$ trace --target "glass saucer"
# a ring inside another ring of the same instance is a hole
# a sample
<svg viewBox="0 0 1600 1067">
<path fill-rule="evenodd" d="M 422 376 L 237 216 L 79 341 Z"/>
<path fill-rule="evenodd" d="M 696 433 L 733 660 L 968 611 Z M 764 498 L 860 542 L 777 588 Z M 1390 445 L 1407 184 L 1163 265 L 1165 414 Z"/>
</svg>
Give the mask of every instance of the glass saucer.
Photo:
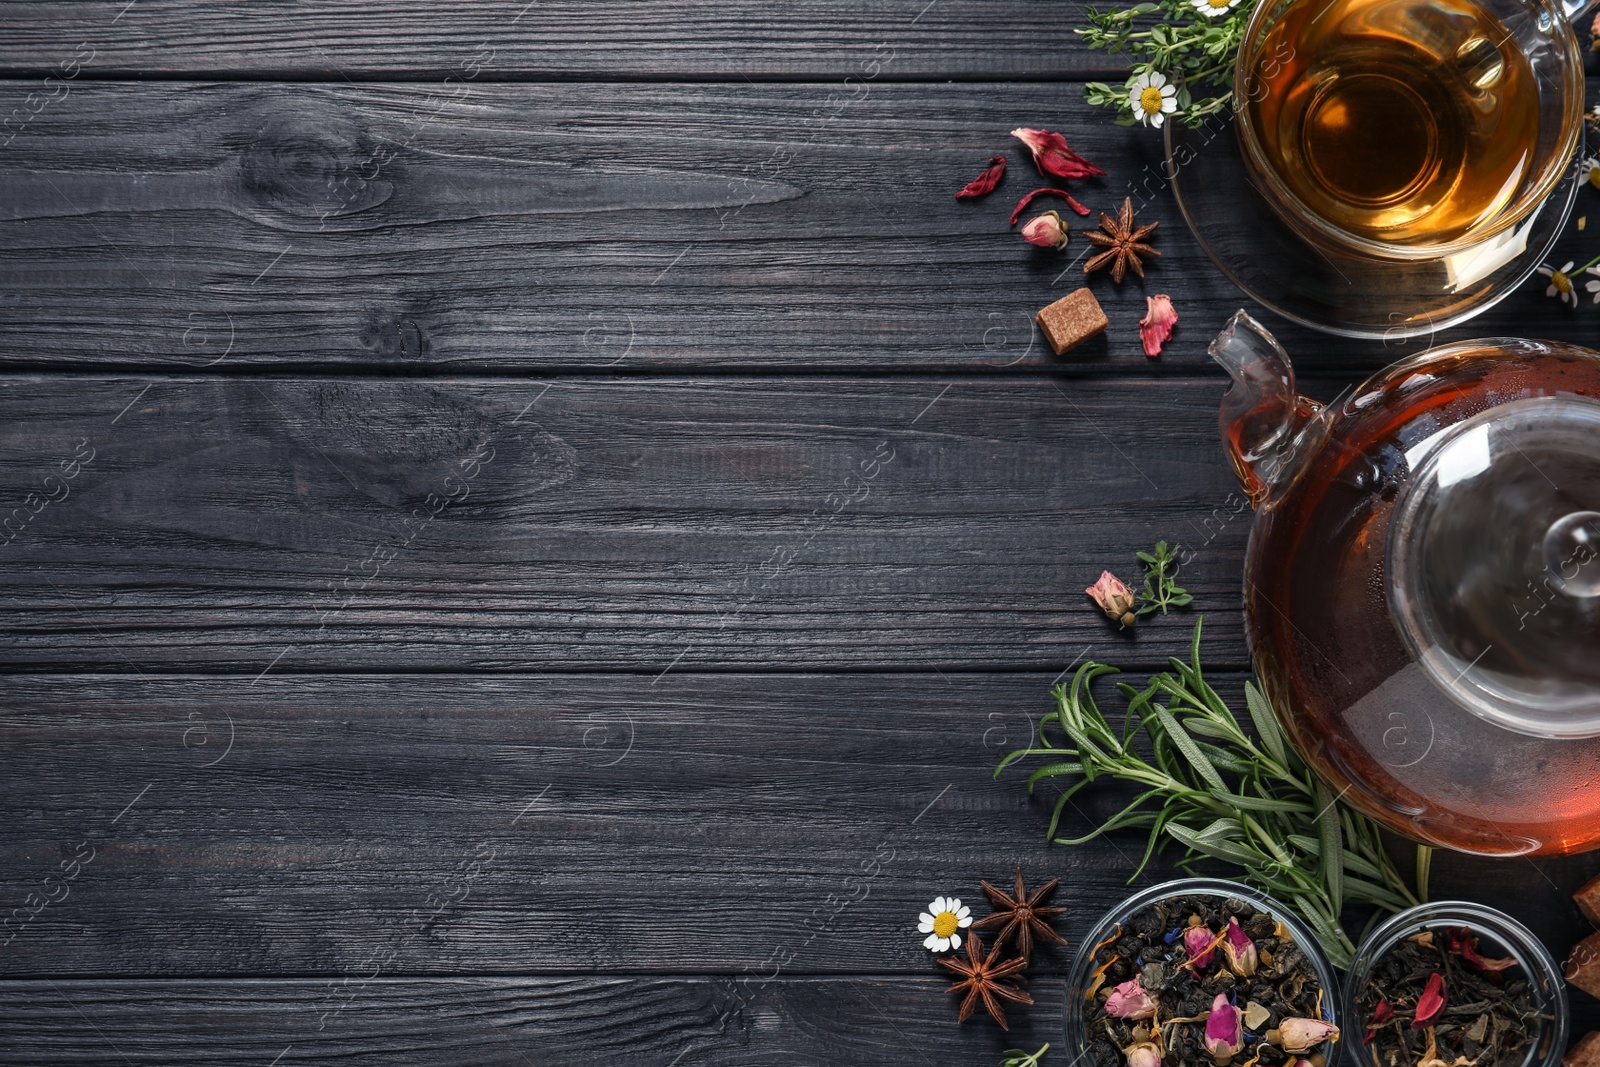
<svg viewBox="0 0 1600 1067">
<path fill-rule="evenodd" d="M 1532 217 L 1494 242 L 1444 261 L 1422 263 L 1366 259 L 1310 243 L 1285 226 L 1255 187 L 1243 161 L 1231 120 L 1218 120 L 1193 129 L 1169 122 L 1165 128 L 1167 165 L 1179 207 L 1192 233 L 1218 268 L 1247 295 L 1285 318 L 1328 333 L 1354 338 L 1398 340 L 1443 330 L 1479 314 L 1510 294 L 1542 263 L 1564 228 L 1581 180 L 1577 166 Z"/>
</svg>

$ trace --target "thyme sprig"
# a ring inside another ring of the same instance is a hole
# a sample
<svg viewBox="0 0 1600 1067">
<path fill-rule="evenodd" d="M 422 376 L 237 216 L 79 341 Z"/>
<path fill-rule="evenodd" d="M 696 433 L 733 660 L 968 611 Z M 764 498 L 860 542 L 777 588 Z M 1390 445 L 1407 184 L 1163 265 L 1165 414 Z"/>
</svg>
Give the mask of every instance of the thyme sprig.
<svg viewBox="0 0 1600 1067">
<path fill-rule="evenodd" d="M 1046 1051 L 1050 1048 L 1050 1044 L 1046 1044 L 1036 1052 L 1031 1054 L 1021 1049 L 1009 1049 L 1004 1052 L 1000 1067 L 1037 1067 L 1041 1062 Z"/>
<path fill-rule="evenodd" d="M 1236 54 L 1255 0 L 1242 0 L 1224 16 L 1214 17 L 1197 9 L 1189 0 L 1147 0 L 1127 6 L 1086 9 L 1088 24 L 1074 29 L 1091 49 L 1133 57 L 1130 82 L 1144 73 L 1159 73 L 1177 88 L 1177 111 L 1169 117 L 1193 128 L 1224 109 L 1230 104 Z M 1084 87 L 1088 103 L 1116 110 L 1116 124 L 1132 125 L 1136 120 L 1126 87 L 1094 82 Z"/>
<path fill-rule="evenodd" d="M 1185 607 L 1192 603 L 1194 597 L 1175 583 L 1175 576 L 1179 566 L 1178 560 L 1164 540 L 1158 541 L 1151 552 L 1138 551 L 1137 556 L 1145 566 L 1144 588 L 1139 598 L 1141 605 L 1135 613 L 1142 617 L 1159 609 L 1164 616 L 1170 608 Z"/>
<path fill-rule="evenodd" d="M 1181 868 L 1207 857 L 1237 866 L 1240 879 L 1274 895 L 1308 924 L 1337 968 L 1349 967 L 1355 944 L 1339 922 L 1345 903 L 1369 904 L 1390 912 L 1420 903 L 1385 851 L 1379 826 L 1332 794 L 1292 748 L 1266 699 L 1252 682 L 1245 685 L 1245 698 L 1254 739 L 1203 675 L 1199 654 L 1203 618 L 1196 622 L 1189 662 L 1170 658 L 1171 671 L 1154 676 L 1142 690 L 1121 681 L 1116 687 L 1128 704 L 1119 731 L 1102 711 L 1092 691 L 1099 678 L 1120 673 L 1114 666 L 1088 661 L 1053 691 L 1058 706 L 1040 722 L 1036 745 L 1006 755 L 995 773 L 1033 756 L 1049 760 L 1028 777 L 1029 792 L 1047 778 L 1071 781 L 1056 802 L 1047 833 L 1058 844 L 1079 845 L 1116 829 L 1141 828 L 1149 830 L 1144 856 L 1130 881 L 1142 872 L 1156 852 L 1175 842 L 1184 848 Z M 1055 837 L 1065 808 L 1079 790 L 1104 777 L 1133 784 L 1141 789 L 1134 800 L 1091 832 L 1075 839 Z"/>
</svg>

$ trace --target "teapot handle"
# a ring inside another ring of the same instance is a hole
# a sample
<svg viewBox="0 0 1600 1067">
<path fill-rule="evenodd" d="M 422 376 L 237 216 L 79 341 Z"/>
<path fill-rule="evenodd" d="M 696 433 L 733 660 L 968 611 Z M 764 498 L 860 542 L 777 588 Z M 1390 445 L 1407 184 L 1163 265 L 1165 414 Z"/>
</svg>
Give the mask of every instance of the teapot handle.
<svg viewBox="0 0 1600 1067">
<path fill-rule="evenodd" d="M 1224 444 L 1237 476 L 1252 505 L 1258 507 L 1279 488 L 1287 485 L 1326 427 L 1322 405 L 1296 393 L 1294 373 L 1286 354 L 1273 336 L 1244 310 L 1239 310 L 1207 349 L 1233 380 L 1221 401 L 1219 422 Z"/>
</svg>

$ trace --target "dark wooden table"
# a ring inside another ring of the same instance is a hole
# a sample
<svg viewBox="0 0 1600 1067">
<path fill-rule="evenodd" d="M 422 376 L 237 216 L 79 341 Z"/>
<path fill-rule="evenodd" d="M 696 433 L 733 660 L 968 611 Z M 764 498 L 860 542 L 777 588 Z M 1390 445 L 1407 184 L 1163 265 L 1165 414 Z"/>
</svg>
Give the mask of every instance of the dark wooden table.
<svg viewBox="0 0 1600 1067">
<path fill-rule="evenodd" d="M 1065 954 L 1048 954 L 1008 1041 L 984 1020 L 961 1025 L 913 926 L 928 900 L 1024 869 L 1063 880 L 1072 940 L 1125 891 L 1137 839 L 1052 847 L 1017 775 L 990 778 L 999 754 L 1023 741 L 1064 667 L 1092 657 L 1148 672 L 1188 643 L 1189 619 L 1157 621 L 1133 639 L 1111 632 L 1080 591 L 1159 537 L 1194 552 L 1186 581 L 1207 616 L 1205 655 L 1236 698 L 1247 666 L 1237 591 L 1248 520 L 1234 515 L 1214 415 L 1223 382 L 1203 346 L 1241 298 L 1199 252 L 1159 175 L 1159 138 L 1115 127 L 1083 105 L 1081 81 L 1120 72 L 1073 40 L 1076 5 L 1038 0 L 803 0 L 205 3 L 189 0 L 10 2 L 0 13 L 0 484 L 3 494 L 0 896 L 12 917 L 0 963 L 0 1063 L 37 1065 L 990 1064 L 1003 1046 L 1057 1042 Z M 1145 285 L 1093 283 L 1113 322 L 1105 340 L 1058 360 L 1031 331 L 1032 312 L 1080 283 L 1067 258 L 1027 248 L 1004 225 L 1010 203 L 1037 182 L 1006 134 L 1020 124 L 1062 129 L 1111 176 L 1079 187 L 1097 210 L 1146 187 L 1163 254 Z M 1435 890 L 1508 905 L 1562 952 L 1581 926 L 1565 895 L 1600 862 L 1439 859 Z M 1327 396 L 1410 348 L 1333 340 L 1273 320 L 1314 394 Z M 1532 285 L 1451 338 L 1496 332 L 1596 341 L 1596 308 L 1567 312 Z M 1166 354 L 1147 361 L 1136 338 L 1144 291 L 1171 293 L 1183 318 Z M 991 201 L 961 205 L 950 195 L 1002 150 L 1013 171 Z M 1112 810 L 1113 795 L 1089 793 L 1073 828 Z M 1574 232 L 1564 262 L 1595 243 Z"/>
</svg>

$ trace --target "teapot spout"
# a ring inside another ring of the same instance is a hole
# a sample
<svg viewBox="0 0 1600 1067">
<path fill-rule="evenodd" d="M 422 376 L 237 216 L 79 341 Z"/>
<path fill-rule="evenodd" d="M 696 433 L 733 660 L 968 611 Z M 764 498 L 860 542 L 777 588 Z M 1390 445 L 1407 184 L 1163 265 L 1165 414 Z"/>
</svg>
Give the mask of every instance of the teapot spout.
<svg viewBox="0 0 1600 1067">
<path fill-rule="evenodd" d="M 1245 311 L 1238 310 L 1208 348 L 1210 356 L 1228 372 L 1233 381 L 1222 398 L 1218 419 L 1224 444 L 1242 488 L 1256 508 L 1292 481 L 1306 455 L 1313 450 L 1326 425 L 1321 404 L 1296 393 L 1294 374 L 1287 356 L 1274 337 Z"/>
</svg>

